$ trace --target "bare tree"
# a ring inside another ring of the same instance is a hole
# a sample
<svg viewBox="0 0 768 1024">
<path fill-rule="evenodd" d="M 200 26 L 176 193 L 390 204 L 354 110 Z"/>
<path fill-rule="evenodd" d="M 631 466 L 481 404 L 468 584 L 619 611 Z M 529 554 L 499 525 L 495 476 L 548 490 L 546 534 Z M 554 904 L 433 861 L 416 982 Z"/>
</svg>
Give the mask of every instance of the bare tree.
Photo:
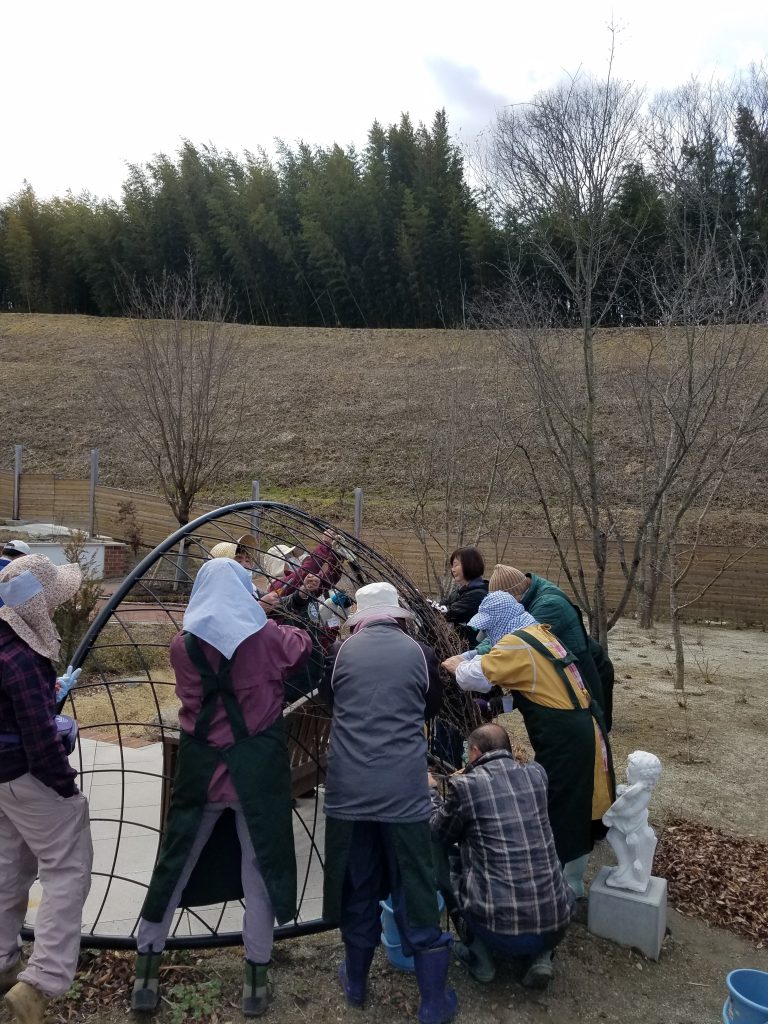
<svg viewBox="0 0 768 1024">
<path fill-rule="evenodd" d="M 191 262 L 184 276 L 168 275 L 141 286 L 132 280 L 125 289 L 124 307 L 130 319 L 132 339 L 114 370 L 111 390 L 117 410 L 128 432 L 137 440 L 140 453 L 151 468 L 179 524 L 188 523 L 196 495 L 226 474 L 227 460 L 237 443 L 245 409 L 247 375 L 241 350 L 235 339 L 235 326 L 226 322 L 230 311 L 227 291 L 220 284 L 201 283 Z"/>
<path fill-rule="evenodd" d="M 643 484 L 653 490 L 667 479 L 645 548 L 647 571 L 642 607 L 644 624 L 651 624 L 658 585 L 665 577 L 669 586 L 669 607 L 675 650 L 675 687 L 684 688 L 685 660 L 680 624 L 681 614 L 762 539 L 760 535 L 738 553 L 728 554 L 705 582 L 686 595 L 683 588 L 720 495 L 746 473 L 754 470 L 760 448 L 755 442 L 768 435 L 768 394 L 763 343 L 766 308 L 765 281 L 753 280 L 740 236 L 733 228 L 735 182 L 731 119 L 734 108 L 732 87 L 720 85 L 705 88 L 695 83 L 665 96 L 651 110 L 649 149 L 665 191 L 666 219 L 665 242 L 648 268 L 643 286 L 652 293 L 659 321 L 638 337 L 633 371 L 625 381 L 626 393 L 633 395 L 644 440 Z"/>
<path fill-rule="evenodd" d="M 640 559 L 638 542 L 628 565 L 626 590 L 609 620 L 605 591 L 608 539 L 616 531 L 617 519 L 611 504 L 614 470 L 606 451 L 605 419 L 614 396 L 597 351 L 596 331 L 615 310 L 616 299 L 631 262 L 634 240 L 642 232 L 642 223 L 620 236 L 613 213 L 626 169 L 640 161 L 642 142 L 641 92 L 632 86 L 609 77 L 605 82 L 579 76 L 552 90 L 538 94 L 530 104 L 503 112 L 493 130 L 487 166 L 487 187 L 495 193 L 500 209 L 512 210 L 518 220 L 528 259 L 538 268 L 535 281 L 510 259 L 506 292 L 486 302 L 479 312 L 480 322 L 499 329 L 536 405 L 536 426 L 526 447 L 529 468 L 564 572 L 578 600 L 589 616 L 593 634 L 606 646 L 608 630 L 627 603 Z M 650 501 L 634 531 L 640 538 L 659 501 Z"/>
</svg>

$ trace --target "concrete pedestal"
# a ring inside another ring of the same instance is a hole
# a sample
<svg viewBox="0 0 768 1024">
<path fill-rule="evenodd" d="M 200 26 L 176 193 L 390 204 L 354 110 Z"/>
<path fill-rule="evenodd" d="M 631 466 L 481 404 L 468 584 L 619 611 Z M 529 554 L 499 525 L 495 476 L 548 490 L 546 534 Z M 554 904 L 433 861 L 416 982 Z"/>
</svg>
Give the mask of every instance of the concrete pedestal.
<svg viewBox="0 0 768 1024">
<path fill-rule="evenodd" d="M 594 934 L 637 949 L 650 959 L 658 960 L 666 929 L 667 881 L 652 875 L 645 894 L 610 887 L 604 882 L 612 868 L 604 866 L 599 871 L 589 890 L 588 907 L 588 928 Z"/>
</svg>

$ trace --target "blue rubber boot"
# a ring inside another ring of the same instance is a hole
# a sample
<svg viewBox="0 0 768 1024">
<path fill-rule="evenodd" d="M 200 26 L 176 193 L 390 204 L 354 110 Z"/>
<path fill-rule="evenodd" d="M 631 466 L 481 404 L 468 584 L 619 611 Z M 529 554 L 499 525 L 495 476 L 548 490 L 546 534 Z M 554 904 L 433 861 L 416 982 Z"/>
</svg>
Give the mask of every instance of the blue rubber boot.
<svg viewBox="0 0 768 1024">
<path fill-rule="evenodd" d="M 452 1019 L 458 1009 L 458 1000 L 454 989 L 445 989 L 451 956 L 449 946 L 415 953 L 414 960 L 416 978 L 421 998 L 418 1014 L 419 1024 L 445 1024 Z"/>
<path fill-rule="evenodd" d="M 357 948 L 345 942 L 345 959 L 339 970 L 339 978 L 348 1005 L 357 1008 L 363 1008 L 365 1000 L 368 975 L 375 951 L 375 947 Z"/>
</svg>

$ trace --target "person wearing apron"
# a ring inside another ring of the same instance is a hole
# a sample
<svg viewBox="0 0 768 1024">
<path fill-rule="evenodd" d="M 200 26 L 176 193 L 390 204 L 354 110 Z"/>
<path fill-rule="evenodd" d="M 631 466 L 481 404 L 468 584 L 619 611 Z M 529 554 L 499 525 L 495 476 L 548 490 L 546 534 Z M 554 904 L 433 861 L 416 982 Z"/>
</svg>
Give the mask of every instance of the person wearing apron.
<svg viewBox="0 0 768 1024">
<path fill-rule="evenodd" d="M 230 558 L 217 558 L 200 566 L 180 632 L 172 641 L 170 655 L 181 705 L 179 753 L 169 815 L 137 931 L 137 960 L 132 1009 L 151 1013 L 159 1006 L 159 962 L 177 907 L 209 905 L 244 898 L 243 936 L 245 959 L 242 1010 L 246 1017 L 260 1016 L 266 1010 L 271 992 L 267 969 L 270 962 L 274 920 L 281 924 L 293 918 L 296 910 L 296 868 L 292 824 L 290 768 L 282 720 L 283 678 L 309 658 L 312 644 L 306 631 L 269 621 L 253 595 L 249 571 Z"/>
<path fill-rule="evenodd" d="M 412 957 L 420 999 L 417 1016 L 420 1024 L 445 1024 L 457 1013 L 457 994 L 447 986 L 452 936 L 441 928 L 430 828 L 431 806 L 427 776 L 427 745 L 424 722 L 439 710 L 442 694 L 435 651 L 408 635 L 400 625 L 414 614 L 400 605 L 395 587 L 381 580 L 358 589 L 355 596 L 357 611 L 347 619 L 353 631 L 338 652 L 330 685 L 332 716 L 324 810 L 326 815 L 323 919 L 339 926 L 346 953 L 338 975 L 348 1005 L 360 1008 L 365 1004 L 369 970 L 381 936 L 380 901 L 390 894 L 404 954 Z"/>
<path fill-rule="evenodd" d="M 514 708 L 520 711 L 537 761 L 545 768 L 548 778 L 548 808 L 556 849 L 576 898 L 583 896 L 582 877 L 595 840 L 606 834 L 601 819 L 614 800 L 615 784 L 610 747 L 600 706 L 592 700 L 573 658 L 546 625 L 538 623 L 511 594 L 499 590 L 485 598 L 471 624 L 484 632 L 493 646 L 489 653 L 478 657 L 459 656 L 442 663 L 462 688 L 483 692 L 495 684 L 514 693 Z"/>
</svg>

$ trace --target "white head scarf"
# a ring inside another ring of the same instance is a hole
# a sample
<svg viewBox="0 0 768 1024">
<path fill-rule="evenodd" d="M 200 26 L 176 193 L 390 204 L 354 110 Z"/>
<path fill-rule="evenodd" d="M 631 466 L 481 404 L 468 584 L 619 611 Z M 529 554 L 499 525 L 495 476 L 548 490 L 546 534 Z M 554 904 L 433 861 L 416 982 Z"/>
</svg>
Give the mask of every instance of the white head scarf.
<svg viewBox="0 0 768 1024">
<path fill-rule="evenodd" d="M 229 558 L 215 558 L 203 564 L 197 575 L 183 620 L 183 629 L 210 644 L 227 658 L 231 658 L 234 652 L 243 641 L 263 628 L 267 622 L 266 614 L 254 597 L 251 574 L 246 568 Z"/>
<path fill-rule="evenodd" d="M 497 591 L 487 595 L 481 602 L 477 613 L 469 620 L 468 625 L 472 628 L 478 630 L 484 630 L 488 638 L 494 646 L 499 643 L 502 637 L 530 625 L 535 625 L 538 621 L 510 594 L 503 591 Z"/>
</svg>

